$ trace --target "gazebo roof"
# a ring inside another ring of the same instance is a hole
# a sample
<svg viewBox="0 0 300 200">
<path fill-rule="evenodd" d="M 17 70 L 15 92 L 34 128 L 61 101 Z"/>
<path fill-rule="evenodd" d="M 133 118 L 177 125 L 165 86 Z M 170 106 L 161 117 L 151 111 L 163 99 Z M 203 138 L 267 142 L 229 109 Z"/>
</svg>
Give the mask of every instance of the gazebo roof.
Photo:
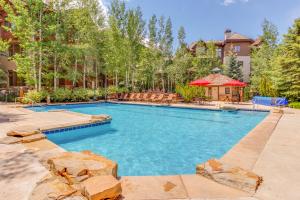
<svg viewBox="0 0 300 200">
<path fill-rule="evenodd" d="M 212 83 L 207 86 L 221 86 L 228 82 L 235 80 L 227 76 L 220 74 L 211 74 L 207 76 L 202 78 L 204 80 L 206 80 Z"/>
</svg>

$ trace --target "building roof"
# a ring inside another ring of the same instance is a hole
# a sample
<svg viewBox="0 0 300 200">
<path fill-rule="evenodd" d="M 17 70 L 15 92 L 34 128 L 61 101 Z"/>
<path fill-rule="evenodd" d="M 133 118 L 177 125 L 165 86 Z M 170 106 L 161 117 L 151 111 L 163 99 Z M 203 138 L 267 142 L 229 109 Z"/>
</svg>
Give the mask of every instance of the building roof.
<svg viewBox="0 0 300 200">
<path fill-rule="evenodd" d="M 237 33 L 233 33 L 226 39 L 235 40 L 250 40 L 251 38 L 245 36 Z"/>
<path fill-rule="evenodd" d="M 219 86 L 223 85 L 228 82 L 231 81 L 235 80 L 227 76 L 220 74 L 211 74 L 207 76 L 202 78 L 204 80 L 206 80 L 212 83 L 210 84 L 208 85 L 210 86 Z"/>
<path fill-rule="evenodd" d="M 252 46 L 257 46 L 261 45 L 263 41 L 262 40 L 261 38 L 257 38 L 254 42 L 253 44 L 252 42 Z"/>
</svg>

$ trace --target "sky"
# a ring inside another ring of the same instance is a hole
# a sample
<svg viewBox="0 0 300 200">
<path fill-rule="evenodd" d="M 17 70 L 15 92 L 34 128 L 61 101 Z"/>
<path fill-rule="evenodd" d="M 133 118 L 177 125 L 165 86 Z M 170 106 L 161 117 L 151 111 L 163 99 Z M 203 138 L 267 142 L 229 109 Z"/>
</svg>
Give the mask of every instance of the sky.
<svg viewBox="0 0 300 200">
<path fill-rule="evenodd" d="M 293 23 L 294 19 L 300 16 L 300 0 L 126 0 L 127 6 L 130 8 L 141 7 L 145 19 L 147 22 L 154 13 L 158 16 L 164 15 L 166 17 L 171 17 L 173 25 L 173 30 L 175 46 L 177 45 L 177 31 L 181 25 L 184 27 L 186 32 L 186 42 L 190 44 L 194 41 L 201 39 L 208 40 L 220 40 L 224 38 L 224 30 L 228 28 L 235 32 L 255 39 L 262 33 L 261 26 L 264 19 L 271 21 L 278 29 L 280 35 L 284 34 Z M 108 8 L 110 0 L 101 0 L 104 6 Z"/>
</svg>

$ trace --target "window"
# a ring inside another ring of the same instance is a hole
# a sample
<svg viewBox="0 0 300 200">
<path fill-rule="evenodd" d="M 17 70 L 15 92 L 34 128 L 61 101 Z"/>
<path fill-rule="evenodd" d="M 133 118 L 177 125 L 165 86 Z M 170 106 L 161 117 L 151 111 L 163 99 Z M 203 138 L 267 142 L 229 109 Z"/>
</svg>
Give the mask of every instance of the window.
<svg viewBox="0 0 300 200">
<path fill-rule="evenodd" d="M 234 52 L 240 52 L 240 46 L 234 46 Z"/>
<path fill-rule="evenodd" d="M 231 88 L 227 87 L 225 89 L 225 94 L 230 94 L 230 89 Z"/>
</svg>

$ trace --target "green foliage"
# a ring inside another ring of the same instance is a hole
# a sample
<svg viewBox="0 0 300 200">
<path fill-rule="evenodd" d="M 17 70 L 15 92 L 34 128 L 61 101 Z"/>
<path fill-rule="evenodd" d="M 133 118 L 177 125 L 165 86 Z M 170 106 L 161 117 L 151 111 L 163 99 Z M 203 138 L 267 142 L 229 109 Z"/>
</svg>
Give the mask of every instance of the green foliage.
<svg viewBox="0 0 300 200">
<path fill-rule="evenodd" d="M 127 88 L 123 87 L 109 86 L 107 89 L 107 95 L 119 94 L 120 93 L 125 93 L 129 91 Z"/>
<path fill-rule="evenodd" d="M 7 82 L 7 77 L 5 72 L 3 72 L 5 71 L 0 68 L 0 87 L 5 87 L 5 86 Z"/>
<path fill-rule="evenodd" d="M 178 31 L 178 40 L 180 47 L 186 47 L 186 42 L 185 41 L 186 35 L 185 30 L 183 26 L 181 26 Z"/>
<path fill-rule="evenodd" d="M 70 95 L 71 101 L 76 102 L 81 102 L 88 101 L 89 99 L 89 95 L 88 90 L 87 90 L 83 88 L 77 88 L 73 90 L 72 89 L 71 97 Z"/>
<path fill-rule="evenodd" d="M 24 97 L 21 101 L 26 104 L 31 103 L 41 103 L 42 101 L 46 101 L 47 95 L 48 97 L 48 92 L 46 91 L 41 91 L 31 90 L 27 92 Z"/>
<path fill-rule="evenodd" d="M 250 88 L 251 87 L 247 86 L 244 88 L 244 92 L 243 95 L 244 101 L 248 101 L 252 99 L 252 94 L 250 92 Z"/>
<path fill-rule="evenodd" d="M 283 43 L 279 47 L 279 52 L 276 59 L 277 63 L 277 84 L 278 90 L 280 94 L 287 97 L 291 101 L 300 101 L 300 18 L 295 20 L 293 25 L 288 32 L 284 37 Z"/>
<path fill-rule="evenodd" d="M 231 53 L 230 57 L 229 55 L 229 60 L 227 64 L 226 75 L 233 79 L 242 81 L 243 79 L 242 68 L 242 64 L 237 60 L 237 56 L 233 53 Z"/>
<path fill-rule="evenodd" d="M 251 65 L 252 69 L 251 76 L 251 89 L 255 92 L 259 93 L 260 95 L 267 96 L 276 96 L 277 94 L 275 75 L 276 62 L 274 62 L 277 55 L 277 44 L 278 32 L 276 27 L 269 21 L 265 20 L 262 25 L 263 33 L 261 37 L 262 43 L 259 47 L 252 50 L 251 59 Z"/>
<path fill-rule="evenodd" d="M 70 89 L 64 88 L 57 88 L 56 90 L 51 93 L 51 101 L 56 102 L 64 102 L 69 101 L 71 100 L 72 92 Z"/>
<path fill-rule="evenodd" d="M 300 102 L 293 102 L 289 104 L 289 107 L 297 109 L 300 109 Z"/>
<path fill-rule="evenodd" d="M 175 90 L 177 94 L 178 94 L 183 98 L 185 102 L 190 102 L 195 98 L 205 98 L 205 88 L 203 87 L 192 86 L 186 85 L 177 85 Z"/>
</svg>

